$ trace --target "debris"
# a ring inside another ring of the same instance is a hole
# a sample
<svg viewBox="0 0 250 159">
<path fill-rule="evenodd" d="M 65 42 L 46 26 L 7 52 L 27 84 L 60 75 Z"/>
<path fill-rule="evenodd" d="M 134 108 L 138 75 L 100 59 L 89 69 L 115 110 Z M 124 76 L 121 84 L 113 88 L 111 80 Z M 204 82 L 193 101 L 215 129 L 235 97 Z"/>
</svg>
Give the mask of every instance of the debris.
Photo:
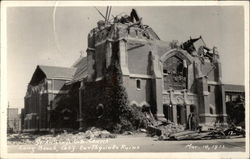
<svg viewBox="0 0 250 159">
<path fill-rule="evenodd" d="M 169 134 L 163 134 L 157 139 L 162 140 L 169 140 L 170 139 Z"/>
<path fill-rule="evenodd" d="M 129 131 L 126 131 L 122 134 L 127 135 L 133 135 L 133 132 Z"/>
<path fill-rule="evenodd" d="M 192 132 L 184 135 L 178 136 L 169 137 L 171 138 L 169 139 L 173 139 L 173 138 L 177 140 L 191 140 L 199 138 L 199 134 L 196 132 Z"/>
<path fill-rule="evenodd" d="M 154 126 L 148 126 L 147 130 L 148 128 L 148 133 L 152 136 L 156 135 L 159 136 L 162 134 L 162 133 L 161 129 L 158 128 Z"/>
<path fill-rule="evenodd" d="M 172 139 L 177 139 L 175 140 L 184 139 L 185 137 L 189 137 L 188 136 L 195 133 L 195 131 L 181 131 L 183 132 L 179 132 L 171 134 L 170 137 Z"/>
<path fill-rule="evenodd" d="M 168 120 L 162 120 L 160 121 L 156 121 L 153 126 L 148 126 L 147 129 L 148 134 L 152 135 L 150 136 L 158 135 L 156 136 L 161 136 L 161 138 L 165 140 L 165 139 L 169 137 L 169 134 L 175 133 L 179 132 L 184 131 L 184 127 L 181 125 L 176 124 Z"/>
<path fill-rule="evenodd" d="M 146 133 L 148 131 L 145 129 L 140 129 L 140 132 Z"/>
<path fill-rule="evenodd" d="M 91 139 L 95 137 L 95 135 L 91 132 L 93 131 L 87 130 L 85 134 L 85 136 L 87 139 Z"/>
<path fill-rule="evenodd" d="M 229 128 L 221 127 L 215 126 L 217 127 L 212 127 L 208 129 L 205 131 L 201 131 L 201 129 L 199 129 L 195 131 L 185 130 L 183 126 L 177 124 L 171 123 L 169 124 L 164 126 L 163 124 L 159 124 L 155 126 L 149 127 L 148 132 L 150 134 L 153 136 L 153 135 L 157 135 L 159 136 L 158 139 L 161 140 L 191 140 L 210 139 L 221 139 L 230 138 L 230 136 L 237 136 L 242 135 L 244 138 L 245 136 L 245 130 L 240 127 L 233 127 Z"/>
<path fill-rule="evenodd" d="M 82 143 L 87 142 L 85 141 L 89 139 L 106 138 L 115 138 L 116 136 L 115 134 L 111 134 L 110 132 L 106 130 L 103 130 L 93 127 L 84 132 L 80 132 L 76 133 L 75 132 L 71 133 L 64 131 L 63 133 L 55 135 L 53 134 L 42 135 L 28 134 L 14 134 L 8 135 L 8 144 L 20 145 L 23 144 L 49 144 L 68 143 L 72 143 L 76 142 L 78 143 Z"/>
<path fill-rule="evenodd" d="M 169 134 L 163 134 L 157 139 L 162 140 L 193 140 L 210 139 L 222 139 L 227 138 L 223 131 L 217 130 L 212 130 L 214 131 L 205 132 L 189 131 L 185 131 Z"/>
<path fill-rule="evenodd" d="M 114 134 L 112 134 L 106 130 L 105 130 L 101 131 L 101 133 L 99 135 L 100 138 L 114 138 L 117 136 Z"/>
<path fill-rule="evenodd" d="M 243 135 L 244 138 L 245 136 L 245 130 L 240 127 L 235 127 L 227 129 L 224 131 L 225 135 L 230 136 L 234 136 Z"/>
</svg>

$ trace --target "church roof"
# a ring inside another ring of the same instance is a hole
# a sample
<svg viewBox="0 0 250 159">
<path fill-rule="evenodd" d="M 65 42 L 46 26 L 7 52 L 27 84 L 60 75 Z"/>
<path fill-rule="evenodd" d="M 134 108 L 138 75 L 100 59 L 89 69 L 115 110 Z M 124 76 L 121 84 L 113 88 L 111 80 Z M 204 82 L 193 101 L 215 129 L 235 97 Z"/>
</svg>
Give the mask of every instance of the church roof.
<svg viewBox="0 0 250 159">
<path fill-rule="evenodd" d="M 60 67 L 56 66 L 52 66 L 38 65 L 31 79 L 30 84 L 36 84 L 44 78 L 51 79 L 59 78 L 60 79 L 69 80 L 73 79 L 74 74 L 76 70 L 76 68 Z"/>
<path fill-rule="evenodd" d="M 82 57 L 73 65 L 74 69 L 75 67 L 76 69 L 75 73 L 71 82 L 70 80 L 70 83 L 76 82 L 81 80 L 87 77 L 87 57 Z"/>
<path fill-rule="evenodd" d="M 48 79 L 57 78 L 68 79 L 72 79 L 75 73 L 76 69 L 76 68 L 61 67 L 55 66 L 49 66 L 39 65 L 38 67 L 42 70 Z"/>
</svg>

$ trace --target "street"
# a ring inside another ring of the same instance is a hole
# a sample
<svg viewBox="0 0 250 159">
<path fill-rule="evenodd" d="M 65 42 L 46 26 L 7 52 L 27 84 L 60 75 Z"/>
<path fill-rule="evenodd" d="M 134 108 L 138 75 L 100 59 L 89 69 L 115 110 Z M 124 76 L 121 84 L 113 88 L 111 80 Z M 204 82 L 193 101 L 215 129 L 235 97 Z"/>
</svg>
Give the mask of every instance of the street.
<svg viewBox="0 0 250 159">
<path fill-rule="evenodd" d="M 152 137 L 148 137 L 144 134 L 137 134 L 135 135 L 118 135 L 117 138 L 99 139 L 86 140 L 84 143 L 68 143 L 53 144 L 49 143 L 45 144 L 27 145 L 29 144 L 21 145 L 8 145 L 8 152 L 11 153 L 82 153 L 89 152 L 93 153 L 98 152 L 245 152 L 245 138 L 224 139 L 204 140 L 199 140 L 167 141 L 160 141 Z"/>
</svg>

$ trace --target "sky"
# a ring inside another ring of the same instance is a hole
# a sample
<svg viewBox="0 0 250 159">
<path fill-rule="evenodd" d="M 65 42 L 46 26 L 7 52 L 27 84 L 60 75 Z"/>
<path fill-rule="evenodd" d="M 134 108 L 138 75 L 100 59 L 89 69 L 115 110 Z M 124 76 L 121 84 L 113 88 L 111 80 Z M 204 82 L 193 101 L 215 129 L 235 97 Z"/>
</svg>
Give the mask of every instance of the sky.
<svg viewBox="0 0 250 159">
<path fill-rule="evenodd" d="M 82 51 L 86 56 L 87 42 L 87 36 L 90 30 L 96 26 L 98 20 L 103 20 L 94 7 L 9 7 L 7 10 L 7 56 L 8 100 L 11 107 L 23 108 L 24 104 L 24 98 L 28 84 L 37 65 L 46 65 L 70 67 L 80 56 Z M 211 48 L 216 45 L 220 55 L 222 66 L 222 82 L 228 84 L 244 84 L 244 12 L 242 7 L 223 6 L 223 7 L 216 6 L 202 7 L 187 6 L 155 7 L 143 7 L 135 6 L 133 7 L 113 7 L 111 15 L 117 15 L 123 12 L 129 14 L 132 8 L 135 8 L 140 16 L 143 17 L 143 23 L 148 25 L 153 28 L 160 38 L 165 41 L 177 40 L 182 43 L 191 37 L 194 38 L 202 36 L 207 46 Z M 97 7 L 104 14 L 107 7 Z"/>
</svg>

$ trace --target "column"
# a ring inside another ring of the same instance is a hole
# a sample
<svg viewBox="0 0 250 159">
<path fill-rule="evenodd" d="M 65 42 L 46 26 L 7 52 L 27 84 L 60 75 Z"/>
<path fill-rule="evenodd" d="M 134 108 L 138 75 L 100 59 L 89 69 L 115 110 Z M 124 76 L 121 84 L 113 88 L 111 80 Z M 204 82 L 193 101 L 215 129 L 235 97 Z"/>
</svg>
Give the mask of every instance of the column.
<svg viewBox="0 0 250 159">
<path fill-rule="evenodd" d="M 110 41 L 107 41 L 106 46 L 106 69 L 110 66 L 112 53 L 112 45 Z"/>
<path fill-rule="evenodd" d="M 87 51 L 87 69 L 88 75 L 87 80 L 89 81 L 93 81 L 95 74 L 95 67 L 94 69 L 95 61 L 95 56 L 94 58 L 95 54 L 95 49 L 93 48 L 88 48 Z"/>
<path fill-rule="evenodd" d="M 120 65 L 121 66 L 121 70 L 123 77 L 123 83 L 124 87 L 128 87 L 129 83 L 129 75 L 128 62 L 128 58 L 126 45 L 126 41 L 125 39 L 121 39 L 119 42 L 119 53 L 118 53 Z M 113 52 L 115 50 L 112 50 L 112 54 Z"/>
<path fill-rule="evenodd" d="M 119 59 L 121 68 L 122 74 L 125 75 L 129 76 L 128 61 L 128 58 L 126 48 L 126 42 L 123 38 L 123 40 L 120 40 L 119 43 L 119 52 L 118 56 L 119 54 Z"/>
<path fill-rule="evenodd" d="M 155 93 L 155 100 L 157 101 L 155 101 L 157 108 L 157 117 L 158 119 L 163 118 L 164 118 L 163 107 L 163 102 L 162 87 L 162 79 L 158 78 L 154 79 L 155 83 L 154 81 L 155 89 L 154 87 Z"/>
<path fill-rule="evenodd" d="M 193 85 L 195 80 L 194 77 L 194 67 L 193 66 L 194 64 L 193 63 L 189 65 L 187 69 L 188 69 L 187 82 L 187 90 L 191 90 L 192 86 Z"/>
<path fill-rule="evenodd" d="M 207 119 L 207 114 L 209 114 L 209 101 L 208 97 L 209 93 L 208 90 L 207 79 L 205 77 L 201 77 L 197 79 L 198 81 L 196 82 L 198 82 L 197 86 L 197 90 L 199 98 L 198 112 L 200 121 L 200 124 L 205 124 L 207 122 L 208 118 Z"/>
<path fill-rule="evenodd" d="M 220 83 L 221 83 L 222 80 L 222 69 L 221 69 L 221 63 L 219 62 L 219 57 L 217 57 L 215 64 L 214 65 L 216 66 L 216 69 L 217 69 L 217 74 L 216 75 L 217 77 L 216 80 Z M 218 55 L 217 55 L 218 56 Z"/>
<path fill-rule="evenodd" d="M 152 48 L 151 53 L 150 51 L 149 55 L 151 62 L 151 67 L 153 74 L 152 74 L 154 78 L 152 83 L 153 91 L 153 96 L 155 100 L 157 111 L 157 118 L 159 119 L 164 118 L 163 107 L 163 101 L 162 88 L 163 90 L 162 83 L 162 75 L 161 71 L 162 71 L 160 67 L 159 66 L 160 63 L 156 48 Z"/>
<path fill-rule="evenodd" d="M 220 86 L 221 90 L 220 88 L 221 92 L 220 92 L 222 96 L 222 100 L 221 98 L 222 102 L 222 112 L 221 113 L 223 114 L 220 114 L 224 117 L 222 117 L 223 121 L 222 122 L 226 124 L 227 122 L 227 117 L 226 106 L 225 93 L 224 86 L 222 85 Z"/>
<path fill-rule="evenodd" d="M 190 105 L 186 105 L 186 119 L 188 120 L 188 118 L 190 114 Z M 187 122 L 187 121 L 186 121 L 186 122 Z"/>
<path fill-rule="evenodd" d="M 177 124 L 177 105 L 172 105 L 173 109 L 173 122 Z"/>
</svg>

